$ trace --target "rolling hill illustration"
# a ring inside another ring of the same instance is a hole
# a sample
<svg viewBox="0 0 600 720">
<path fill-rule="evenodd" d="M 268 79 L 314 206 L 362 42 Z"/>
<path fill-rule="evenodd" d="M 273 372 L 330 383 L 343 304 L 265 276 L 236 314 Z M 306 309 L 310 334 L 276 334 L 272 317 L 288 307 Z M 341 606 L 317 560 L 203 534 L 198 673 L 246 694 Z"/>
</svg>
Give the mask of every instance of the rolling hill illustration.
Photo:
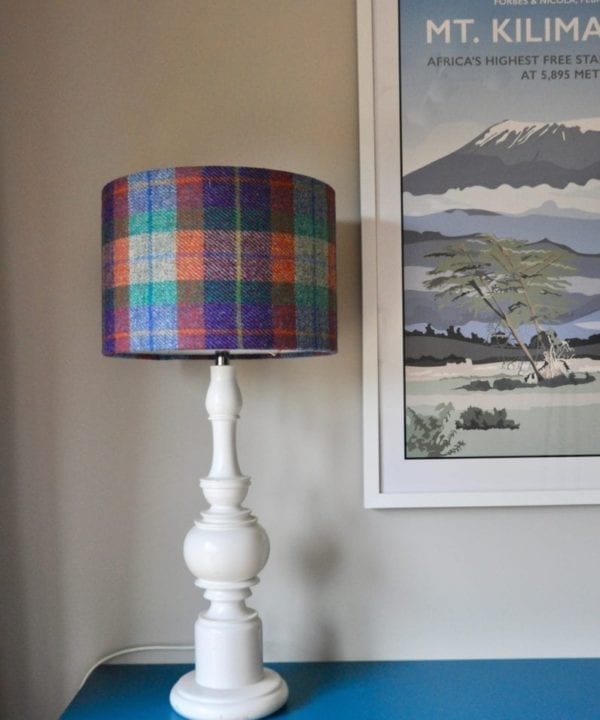
<svg viewBox="0 0 600 720">
<path fill-rule="evenodd" d="M 466 309 L 451 305 L 442 305 L 424 285 L 441 252 L 450 243 L 487 234 L 522 241 L 540 249 L 559 248 L 566 252 L 572 269 L 565 292 L 569 308 L 554 322 L 553 328 L 560 337 L 585 339 L 600 333 L 600 117 L 560 122 L 531 122 L 504 120 L 487 128 L 461 148 L 402 177 L 403 200 L 404 316 L 406 331 L 422 330 L 428 326 L 442 331 L 449 327 L 461 327 L 463 334 L 475 333 L 482 336 L 491 331 L 489 318 L 471 316 Z"/>
</svg>

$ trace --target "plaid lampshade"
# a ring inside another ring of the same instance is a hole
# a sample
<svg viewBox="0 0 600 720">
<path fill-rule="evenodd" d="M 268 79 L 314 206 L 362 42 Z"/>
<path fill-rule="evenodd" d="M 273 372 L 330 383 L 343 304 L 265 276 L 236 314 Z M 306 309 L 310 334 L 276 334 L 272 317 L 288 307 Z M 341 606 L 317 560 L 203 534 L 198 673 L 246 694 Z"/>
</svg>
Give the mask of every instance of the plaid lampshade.
<svg viewBox="0 0 600 720">
<path fill-rule="evenodd" d="M 325 354 L 336 352 L 335 196 L 332 188 L 316 179 L 294 173 L 257 168 L 212 166 L 167 168 L 136 173 L 108 182 L 102 193 L 103 291 L 103 354 L 110 356 L 167 357 L 196 357 L 222 351 L 248 356 Z"/>
</svg>

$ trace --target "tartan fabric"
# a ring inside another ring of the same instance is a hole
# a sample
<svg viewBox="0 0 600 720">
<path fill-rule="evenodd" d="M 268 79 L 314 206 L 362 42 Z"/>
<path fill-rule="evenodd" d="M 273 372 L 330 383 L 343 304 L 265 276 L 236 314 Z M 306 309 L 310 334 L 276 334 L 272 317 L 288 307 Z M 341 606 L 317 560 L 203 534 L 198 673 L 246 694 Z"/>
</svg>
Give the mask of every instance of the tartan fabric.
<svg viewBox="0 0 600 720">
<path fill-rule="evenodd" d="M 225 350 L 253 356 L 265 354 L 306 355 L 336 352 L 335 200 L 333 188 L 313 178 L 287 172 L 241 167 L 180 167 L 140 172 L 114 180 L 104 187 L 102 197 L 103 310 L 103 353 L 108 356 L 193 357 Z"/>
</svg>

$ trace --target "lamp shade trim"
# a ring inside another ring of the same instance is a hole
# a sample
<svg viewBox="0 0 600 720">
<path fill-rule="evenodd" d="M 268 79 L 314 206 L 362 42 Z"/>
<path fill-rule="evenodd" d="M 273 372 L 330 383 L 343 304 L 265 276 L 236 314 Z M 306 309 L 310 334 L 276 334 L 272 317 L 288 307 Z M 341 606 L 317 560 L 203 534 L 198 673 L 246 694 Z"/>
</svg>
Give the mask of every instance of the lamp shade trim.
<svg viewBox="0 0 600 720">
<path fill-rule="evenodd" d="M 265 354 L 287 356 L 335 353 L 336 348 L 335 194 L 331 187 L 315 179 L 294 173 L 256 168 L 211 166 L 207 167 L 181 167 L 144 171 L 116 179 L 104 187 L 102 197 L 103 313 L 103 354 L 111 356 L 157 357 L 197 357 L 221 350 L 249 356 Z"/>
</svg>

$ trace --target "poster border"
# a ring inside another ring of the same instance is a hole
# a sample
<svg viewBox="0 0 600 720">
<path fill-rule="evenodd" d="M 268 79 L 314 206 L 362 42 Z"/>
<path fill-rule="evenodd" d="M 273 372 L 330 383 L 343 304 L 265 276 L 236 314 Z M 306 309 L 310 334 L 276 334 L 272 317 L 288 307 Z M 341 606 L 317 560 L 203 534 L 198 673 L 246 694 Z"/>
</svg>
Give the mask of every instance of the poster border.
<svg viewBox="0 0 600 720">
<path fill-rule="evenodd" d="M 552 490 L 535 489 L 522 491 L 506 490 L 476 492 L 464 491 L 383 492 L 381 481 L 379 310 L 378 301 L 378 242 L 391 212 L 399 214 L 396 224 L 401 227 L 400 198 L 396 208 L 388 208 L 382 189 L 382 178 L 395 172 L 400 179 L 400 105 L 392 124 L 396 129 L 397 147 L 390 148 L 386 142 L 384 153 L 380 142 L 383 98 L 389 94 L 390 81 L 399 86 L 400 76 L 398 59 L 399 41 L 395 42 L 396 63 L 383 60 L 377 44 L 382 12 L 388 20 L 393 16 L 398 37 L 398 0 L 357 0 L 358 71 L 362 258 L 363 356 L 363 460 L 364 504 L 366 508 L 406 508 L 577 505 L 600 504 L 600 489 Z M 571 457 L 563 457 L 564 461 L 577 461 Z"/>
</svg>

